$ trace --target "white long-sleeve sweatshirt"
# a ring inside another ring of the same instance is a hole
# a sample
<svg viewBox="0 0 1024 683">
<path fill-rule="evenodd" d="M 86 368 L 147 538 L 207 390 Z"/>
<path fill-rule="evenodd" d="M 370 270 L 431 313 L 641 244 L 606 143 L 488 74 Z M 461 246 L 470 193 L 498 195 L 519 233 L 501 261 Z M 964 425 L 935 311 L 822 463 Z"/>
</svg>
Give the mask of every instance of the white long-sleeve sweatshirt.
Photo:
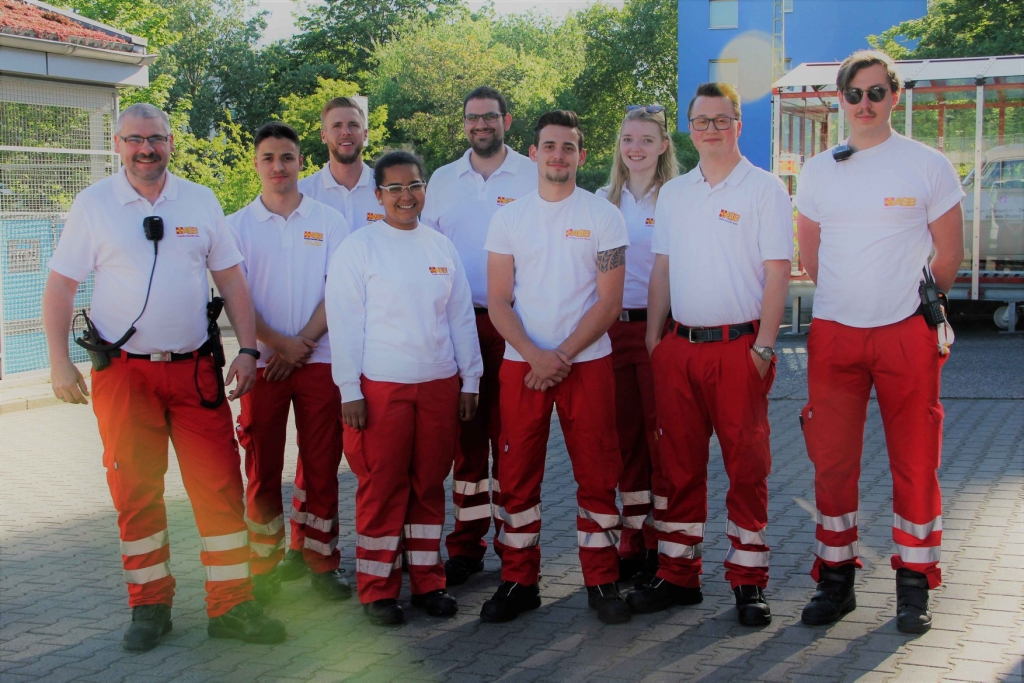
<svg viewBox="0 0 1024 683">
<path fill-rule="evenodd" d="M 330 335 L 333 377 L 345 402 L 361 399 L 360 375 L 372 380 L 411 384 L 447 378 L 458 372 L 465 393 L 477 393 L 483 368 L 469 283 L 456 248 L 448 238 L 421 223 L 412 231 L 399 230 L 380 220 L 353 232 L 340 246 L 329 264 L 325 297 L 327 319 Z"/>
</svg>

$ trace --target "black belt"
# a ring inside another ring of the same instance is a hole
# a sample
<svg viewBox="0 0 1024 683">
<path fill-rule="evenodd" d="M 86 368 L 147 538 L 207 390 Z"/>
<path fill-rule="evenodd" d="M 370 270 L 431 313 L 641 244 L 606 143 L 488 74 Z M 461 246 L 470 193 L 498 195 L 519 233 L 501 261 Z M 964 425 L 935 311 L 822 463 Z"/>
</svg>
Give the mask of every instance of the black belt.
<svg viewBox="0 0 1024 683">
<path fill-rule="evenodd" d="M 487 315 L 488 313 L 488 309 L 484 307 L 474 307 L 474 311 L 476 315 Z"/>
<path fill-rule="evenodd" d="M 670 321 L 669 326 L 670 330 L 678 336 L 688 340 L 692 343 L 716 342 L 725 340 L 732 341 L 742 336 L 756 334 L 757 330 L 755 323 L 751 322 L 730 325 L 711 327 L 687 327 L 675 321 Z"/>
<path fill-rule="evenodd" d="M 210 339 L 195 351 L 186 353 L 180 353 L 164 352 L 149 354 L 126 353 L 128 359 L 146 360 L 156 362 L 171 362 L 187 360 L 192 360 L 198 357 L 209 356 L 213 354 L 214 343 Z M 110 358 L 119 358 L 122 354 L 122 350 L 118 349 L 108 353 Z"/>
<path fill-rule="evenodd" d="M 647 309 L 623 309 L 620 314 L 618 320 L 624 322 L 647 322 Z"/>
</svg>

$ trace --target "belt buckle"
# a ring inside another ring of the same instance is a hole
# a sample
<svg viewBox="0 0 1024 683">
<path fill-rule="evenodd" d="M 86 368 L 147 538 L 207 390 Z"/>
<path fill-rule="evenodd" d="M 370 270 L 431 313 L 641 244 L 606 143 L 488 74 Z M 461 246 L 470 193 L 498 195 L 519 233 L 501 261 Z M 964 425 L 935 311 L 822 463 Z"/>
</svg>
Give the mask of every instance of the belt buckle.
<svg viewBox="0 0 1024 683">
<path fill-rule="evenodd" d="M 691 343 L 704 343 L 705 339 L 694 339 L 694 332 L 703 333 L 705 329 L 701 328 L 694 328 L 692 327 L 688 329 L 687 339 Z"/>
<path fill-rule="evenodd" d="M 149 354 L 149 360 L 155 362 L 167 362 L 171 361 L 172 352 L 158 352 Z"/>
<path fill-rule="evenodd" d="M 630 321 L 629 316 L 629 311 L 625 310 L 622 310 L 619 315 L 619 321 L 625 322 L 629 322 Z"/>
</svg>

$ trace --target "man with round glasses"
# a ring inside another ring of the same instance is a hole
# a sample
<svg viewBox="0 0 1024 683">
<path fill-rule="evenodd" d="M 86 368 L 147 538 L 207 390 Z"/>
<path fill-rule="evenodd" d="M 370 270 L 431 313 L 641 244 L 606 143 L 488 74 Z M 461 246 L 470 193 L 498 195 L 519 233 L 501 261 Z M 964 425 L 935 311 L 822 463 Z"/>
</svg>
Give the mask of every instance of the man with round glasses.
<svg viewBox="0 0 1024 683">
<path fill-rule="evenodd" d="M 726 499 L 728 536 L 732 545 L 725 559 L 725 577 L 734 590 L 739 623 L 754 626 L 770 624 L 771 612 L 763 592 L 768 582 L 769 549 L 767 544 L 768 498 L 767 478 L 771 467 L 767 397 L 775 377 L 774 345 L 784 309 L 793 249 L 792 207 L 787 193 L 777 178 L 755 167 L 742 156 L 737 143 L 742 129 L 739 94 L 727 83 L 702 83 L 687 109 L 691 138 L 701 158 L 697 168 L 664 184 L 656 210 L 652 249 L 656 256 L 649 287 L 647 345 L 651 358 L 659 426 L 656 457 L 665 497 L 655 496 L 653 515 L 659 539 L 659 567 L 655 579 L 645 588 L 631 592 L 626 600 L 635 613 L 648 613 L 701 602 L 702 545 L 707 514 L 707 468 L 712 431 L 718 436 L 730 485 Z M 664 339 L 665 321 L 671 311 L 672 317 Z"/>
<path fill-rule="evenodd" d="M 454 530 L 446 538 L 448 557 L 445 566 L 448 585 L 459 585 L 484 567 L 482 561 L 487 545 L 483 539 L 489 530 L 491 517 L 490 472 L 494 473 L 494 497 L 498 495 L 497 463 L 500 429 L 498 374 L 505 348 L 505 341 L 493 326 L 487 313 L 487 257 L 483 247 L 491 218 L 498 209 L 536 189 L 538 182 L 536 164 L 503 143 L 512 121 L 505 98 L 493 88 L 482 86 L 470 92 L 464 100 L 464 129 L 470 147 L 460 159 L 436 170 L 431 177 L 421 220 L 452 239 L 464 263 L 472 291 L 478 333 L 484 364 L 484 374 L 481 381 L 479 407 L 473 420 L 462 425 L 455 461 L 453 483 Z M 488 454 L 493 452 L 493 471 L 488 468 Z"/>
<path fill-rule="evenodd" d="M 804 164 L 795 198 L 801 261 L 817 287 L 808 344 L 808 401 L 801 416 L 807 451 L 815 467 L 816 526 L 815 561 L 811 572 L 818 589 L 802 613 L 802 622 L 813 625 L 831 624 L 855 608 L 855 571 L 862 566 L 858 550 L 858 483 L 868 402 L 874 385 L 882 419 L 893 478 L 893 537 L 897 550 L 890 562 L 896 571 L 897 629 L 920 634 L 931 628 L 927 591 L 940 585 L 941 495 L 937 474 L 940 459 L 943 412 L 939 399 L 940 369 L 948 356 L 949 328 L 944 322 L 933 327 L 925 319 L 920 291 L 925 267 L 944 292 L 952 285 L 963 256 L 962 192 L 956 171 L 940 152 L 894 133 L 890 116 L 900 97 L 901 83 L 893 61 L 881 52 L 863 51 L 852 54 L 841 64 L 836 81 L 851 134 L 842 153 L 820 154 Z"/>
</svg>

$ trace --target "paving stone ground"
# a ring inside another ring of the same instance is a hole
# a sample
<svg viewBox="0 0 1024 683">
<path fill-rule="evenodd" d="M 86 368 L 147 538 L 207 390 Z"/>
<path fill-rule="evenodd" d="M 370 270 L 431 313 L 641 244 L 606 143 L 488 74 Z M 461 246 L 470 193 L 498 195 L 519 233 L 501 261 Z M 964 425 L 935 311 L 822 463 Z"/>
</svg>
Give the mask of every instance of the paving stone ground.
<svg viewBox="0 0 1024 683">
<path fill-rule="evenodd" d="M 101 447 L 90 408 L 56 405 L 0 415 L 0 681 L 344 681 L 794 681 L 1020 681 L 1024 649 L 1024 401 L 1012 398 L 947 398 L 944 458 L 940 474 L 944 496 L 943 587 L 933 592 L 934 628 L 918 638 L 899 634 L 895 627 L 894 571 L 890 568 L 891 480 L 877 406 L 871 405 L 861 480 L 861 547 L 866 567 L 857 577 L 858 609 L 832 627 L 809 628 L 799 624 L 799 612 L 814 588 L 808 571 L 814 530 L 812 473 L 796 417 L 803 401 L 796 389 L 772 400 L 770 411 L 774 465 L 770 481 L 771 583 L 767 592 L 775 617 L 767 629 L 740 628 L 722 566 L 726 550 L 724 497 L 727 484 L 717 445 L 712 449 L 703 604 L 635 618 L 628 625 L 603 626 L 587 606 L 576 549 L 574 485 L 560 430 L 552 429 L 543 496 L 541 608 L 505 625 L 481 624 L 478 609 L 499 583 L 498 560 L 489 552 L 485 571 L 452 591 L 462 607 L 456 619 L 435 620 L 408 606 L 408 588 L 402 593 L 409 623 L 390 631 L 369 626 L 355 602 L 327 604 L 315 598 L 305 581 L 287 584 L 269 613 L 286 621 L 290 638 L 278 646 L 258 646 L 206 638 L 198 532 L 173 457 L 166 480 L 173 570 L 178 582 L 173 631 L 156 650 L 136 655 L 122 650 L 119 642 L 129 617 L 121 571 L 116 522 L 100 461 Z M 343 462 L 340 478 L 343 567 L 352 574 L 354 476 Z M 783 342 L 780 388 L 800 386 L 804 342 L 797 338 Z M 1013 352 L 1024 348 L 994 341 L 999 362 L 1014 365 Z M 286 466 L 293 473 L 296 453 L 292 431 Z M 993 395 L 1007 395 L 995 370 Z M 947 381 L 945 394 L 958 395 Z"/>
</svg>

